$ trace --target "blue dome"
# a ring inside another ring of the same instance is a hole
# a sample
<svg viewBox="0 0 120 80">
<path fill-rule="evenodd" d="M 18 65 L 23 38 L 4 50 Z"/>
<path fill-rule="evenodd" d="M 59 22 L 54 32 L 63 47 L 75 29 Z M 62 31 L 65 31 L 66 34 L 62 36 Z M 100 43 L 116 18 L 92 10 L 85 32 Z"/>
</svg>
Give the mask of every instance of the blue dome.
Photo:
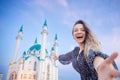
<svg viewBox="0 0 120 80">
<path fill-rule="evenodd" d="M 37 51 L 41 49 L 41 45 L 40 44 L 36 44 L 32 46 L 28 49 L 31 51 L 33 50 L 37 50 Z"/>
</svg>

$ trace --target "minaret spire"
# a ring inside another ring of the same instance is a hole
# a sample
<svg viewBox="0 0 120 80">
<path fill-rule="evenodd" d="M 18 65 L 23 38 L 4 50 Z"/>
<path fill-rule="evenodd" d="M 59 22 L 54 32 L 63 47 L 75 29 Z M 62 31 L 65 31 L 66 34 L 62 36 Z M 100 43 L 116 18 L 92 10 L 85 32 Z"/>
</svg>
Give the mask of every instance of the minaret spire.
<svg viewBox="0 0 120 80">
<path fill-rule="evenodd" d="M 56 55 L 58 52 L 58 39 L 57 34 L 55 34 L 54 45 Z"/>
<path fill-rule="evenodd" d="M 44 25 L 45 26 L 47 26 L 47 20 L 45 18 Z"/>
<path fill-rule="evenodd" d="M 23 24 L 20 28 L 19 32 L 23 32 Z"/>
<path fill-rule="evenodd" d="M 37 36 L 34 43 L 35 45 L 37 42 Z"/>
<path fill-rule="evenodd" d="M 51 49 L 51 57 L 53 58 L 55 57 L 54 56 L 58 54 L 58 39 L 57 34 L 55 34 L 54 43 L 52 48 Z M 55 62 L 54 58 L 53 60 L 53 62 Z M 55 65 L 56 65 L 56 64 L 55 63 Z"/>
<path fill-rule="evenodd" d="M 41 33 L 42 35 L 42 41 L 41 54 L 41 59 L 44 59 L 46 54 L 46 49 L 45 51 L 46 47 L 46 42 L 48 33 L 47 30 L 47 21 L 45 19 L 42 29 L 43 29 Z"/>
<path fill-rule="evenodd" d="M 19 48 L 21 40 L 22 40 L 23 28 L 23 24 L 20 28 L 20 29 L 16 38 L 16 47 L 15 45 L 14 53 L 11 63 L 12 64 L 16 62 L 16 60 L 18 53 Z"/>
</svg>

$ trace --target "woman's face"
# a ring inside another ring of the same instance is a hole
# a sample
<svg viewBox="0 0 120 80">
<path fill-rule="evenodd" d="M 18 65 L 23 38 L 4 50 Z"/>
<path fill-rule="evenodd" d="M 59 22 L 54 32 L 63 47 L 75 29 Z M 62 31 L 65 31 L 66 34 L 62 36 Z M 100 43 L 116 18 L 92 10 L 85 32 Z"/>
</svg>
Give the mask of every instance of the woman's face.
<svg viewBox="0 0 120 80">
<path fill-rule="evenodd" d="M 82 24 L 76 24 L 74 27 L 73 32 L 73 36 L 76 41 L 80 44 L 83 44 L 85 40 L 86 34 L 86 32 Z"/>
</svg>

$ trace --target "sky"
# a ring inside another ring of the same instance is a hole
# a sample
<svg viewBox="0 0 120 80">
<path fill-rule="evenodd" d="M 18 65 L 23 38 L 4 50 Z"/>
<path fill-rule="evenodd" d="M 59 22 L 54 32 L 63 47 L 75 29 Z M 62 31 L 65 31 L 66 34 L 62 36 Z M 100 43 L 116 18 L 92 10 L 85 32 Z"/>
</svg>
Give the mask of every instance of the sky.
<svg viewBox="0 0 120 80">
<path fill-rule="evenodd" d="M 18 59 L 21 57 L 23 52 L 28 50 L 33 44 L 37 36 L 38 42 L 39 43 L 41 43 L 41 35 L 42 27 L 44 23 L 45 20 L 47 20 L 48 30 L 47 43 L 47 47 L 49 53 L 53 43 L 55 34 L 59 35 L 58 36 L 58 40 L 59 46 L 58 51 L 58 55 L 64 54 L 70 51 L 76 46 L 78 46 L 76 42 L 74 40 L 72 36 L 72 28 L 74 24 L 77 20 L 82 20 L 86 22 L 97 37 L 101 43 L 102 49 L 103 52 L 109 55 L 110 55 L 114 52 L 118 52 L 120 53 L 120 6 L 120 0 L 0 0 L 0 73 L 3 73 L 3 80 L 7 79 L 6 78 L 8 68 L 10 60 L 12 59 L 14 50 L 15 49 L 16 37 L 21 26 L 22 24 L 23 26 L 23 38 L 21 42 L 20 47 L 18 54 Z M 80 80 L 80 78 L 79 74 L 75 71 L 71 65 L 72 64 L 66 65 L 64 65 L 60 64 L 57 60 L 57 63 L 59 71 L 59 80 Z M 119 64 L 120 58 L 120 54 L 115 60 L 118 66 L 119 69 L 120 67 L 120 62 Z"/>
</svg>

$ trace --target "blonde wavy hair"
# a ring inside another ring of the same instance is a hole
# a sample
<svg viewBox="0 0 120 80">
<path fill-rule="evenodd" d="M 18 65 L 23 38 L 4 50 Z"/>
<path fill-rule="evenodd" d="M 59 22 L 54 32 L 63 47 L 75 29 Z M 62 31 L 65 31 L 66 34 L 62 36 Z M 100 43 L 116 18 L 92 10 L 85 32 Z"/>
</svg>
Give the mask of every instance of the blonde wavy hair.
<svg viewBox="0 0 120 80">
<path fill-rule="evenodd" d="M 101 47 L 100 43 L 94 33 L 93 33 L 85 22 L 81 20 L 79 20 L 73 25 L 76 26 L 74 25 L 81 24 L 82 24 L 84 28 L 86 33 L 86 37 L 84 43 L 85 47 L 84 45 L 84 52 L 86 60 L 87 60 L 88 54 L 89 56 L 89 52 L 90 50 L 97 51 L 101 51 Z M 73 28 L 72 33 L 73 35 L 74 30 L 74 26 Z"/>
</svg>

